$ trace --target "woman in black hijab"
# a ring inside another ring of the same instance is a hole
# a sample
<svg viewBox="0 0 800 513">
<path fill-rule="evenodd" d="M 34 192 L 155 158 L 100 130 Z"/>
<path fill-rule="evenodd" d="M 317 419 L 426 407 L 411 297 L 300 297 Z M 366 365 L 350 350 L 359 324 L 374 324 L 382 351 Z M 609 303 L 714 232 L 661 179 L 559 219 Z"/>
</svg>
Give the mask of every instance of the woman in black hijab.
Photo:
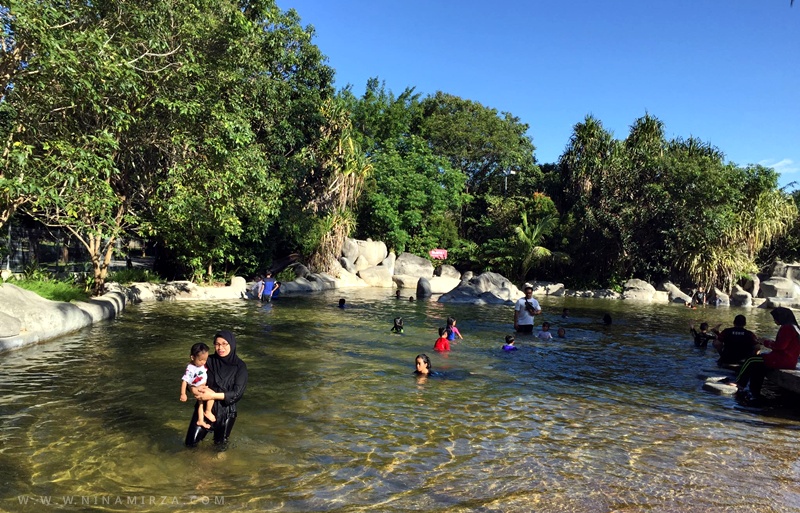
<svg viewBox="0 0 800 513">
<path fill-rule="evenodd" d="M 216 417 L 216 421 L 212 423 L 210 429 L 197 425 L 197 407 L 190 422 L 185 441 L 186 446 L 193 447 L 203 440 L 210 430 L 214 432 L 214 444 L 221 444 L 226 442 L 230 434 L 236 419 L 236 404 L 243 396 L 247 383 L 248 376 L 246 364 L 236 354 L 236 341 L 235 336 L 231 331 L 224 330 L 216 333 L 213 341 L 215 348 L 215 353 L 209 357 L 206 364 L 208 368 L 208 381 L 206 387 L 195 387 L 191 389 L 197 400 L 214 400 L 213 413 Z"/>
</svg>

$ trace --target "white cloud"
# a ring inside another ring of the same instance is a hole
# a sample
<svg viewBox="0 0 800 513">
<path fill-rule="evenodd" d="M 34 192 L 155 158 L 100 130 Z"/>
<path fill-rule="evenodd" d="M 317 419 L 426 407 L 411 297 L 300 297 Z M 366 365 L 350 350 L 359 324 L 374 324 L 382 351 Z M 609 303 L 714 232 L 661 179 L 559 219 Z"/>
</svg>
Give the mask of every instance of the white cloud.
<svg viewBox="0 0 800 513">
<path fill-rule="evenodd" d="M 796 173 L 800 172 L 800 165 L 796 164 L 793 160 L 786 158 L 779 161 L 775 161 L 772 159 L 761 160 L 758 164 L 766 167 L 770 167 L 782 175 Z"/>
</svg>

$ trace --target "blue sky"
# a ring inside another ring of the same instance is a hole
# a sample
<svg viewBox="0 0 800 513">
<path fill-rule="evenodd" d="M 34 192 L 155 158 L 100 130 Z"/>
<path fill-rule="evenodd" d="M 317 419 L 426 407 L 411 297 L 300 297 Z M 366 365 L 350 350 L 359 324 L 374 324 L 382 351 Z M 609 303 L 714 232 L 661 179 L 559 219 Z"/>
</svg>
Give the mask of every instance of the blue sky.
<svg viewBox="0 0 800 513">
<path fill-rule="evenodd" d="M 791 8 L 788 0 L 535 0 L 463 1 L 303 0 L 277 0 L 282 9 L 294 8 L 301 17 L 301 23 L 316 28 L 315 42 L 336 70 L 336 87 L 352 84 L 357 96 L 363 93 L 367 79 L 377 76 L 397 95 L 409 86 L 425 96 L 440 90 L 513 114 L 529 125 L 539 163 L 555 162 L 566 147 L 574 125 L 591 113 L 620 139 L 625 138 L 633 121 L 647 112 L 664 121 L 667 137 L 697 137 L 720 148 L 729 160 L 741 165 L 760 162 L 781 172 L 781 185 L 800 179 L 800 3 Z"/>
</svg>

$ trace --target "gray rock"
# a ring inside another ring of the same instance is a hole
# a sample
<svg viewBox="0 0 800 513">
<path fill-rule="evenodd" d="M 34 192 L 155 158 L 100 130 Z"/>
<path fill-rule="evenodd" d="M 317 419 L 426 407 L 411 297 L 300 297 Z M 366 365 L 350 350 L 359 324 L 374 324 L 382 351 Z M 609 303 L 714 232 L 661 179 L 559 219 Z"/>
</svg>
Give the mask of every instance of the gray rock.
<svg viewBox="0 0 800 513">
<path fill-rule="evenodd" d="M 360 278 L 366 282 L 369 286 L 376 287 L 392 288 L 393 286 L 392 275 L 387 267 L 383 266 L 375 266 L 360 270 L 357 274 Z"/>
<path fill-rule="evenodd" d="M 342 257 L 346 258 L 350 262 L 354 262 L 359 255 L 359 248 L 358 244 L 355 239 L 349 238 L 345 238 L 342 249 Z M 343 263 L 343 267 L 347 268 Z"/>
<path fill-rule="evenodd" d="M 454 267 L 451 265 L 445 264 L 435 268 L 434 272 L 434 276 L 449 278 L 461 279 L 461 273 Z"/>
<path fill-rule="evenodd" d="M 354 263 L 354 267 L 357 273 L 362 270 L 369 268 L 371 265 L 367 259 L 363 256 L 359 255 L 356 259 Z"/>
<path fill-rule="evenodd" d="M 461 279 L 462 282 L 471 280 L 474 276 L 474 273 L 471 271 L 467 271 L 462 274 Z"/>
<path fill-rule="evenodd" d="M 292 266 L 295 273 L 296 277 L 300 278 L 304 278 L 311 274 L 310 270 L 304 265 L 299 263 L 297 263 Z"/>
<path fill-rule="evenodd" d="M 624 285 L 624 291 L 622 297 L 624 300 L 629 300 L 652 301 L 656 291 L 652 285 L 642 280 L 636 279 L 629 279 Z"/>
<path fill-rule="evenodd" d="M 404 252 L 397 257 L 394 270 L 396 274 L 408 275 L 429 278 L 433 277 L 434 268 L 432 263 L 428 260 L 422 257 L 417 256 L 410 253 Z"/>
<path fill-rule="evenodd" d="M 669 293 L 665 291 L 655 291 L 652 298 L 652 302 L 661 303 L 668 303 L 670 302 Z"/>
<path fill-rule="evenodd" d="M 339 258 L 339 262 L 343 269 L 350 273 L 355 274 L 357 271 L 354 265 L 349 259 L 349 258 L 343 256 Z"/>
<path fill-rule="evenodd" d="M 721 290 L 715 287 L 713 289 L 713 305 L 721 307 L 727 307 L 731 306 L 731 300 L 729 296 Z"/>
<path fill-rule="evenodd" d="M 731 295 L 730 296 L 730 304 L 734 306 L 745 307 L 751 307 L 753 303 L 753 298 L 750 292 L 749 292 L 742 287 L 737 284 L 734 287 Z"/>
<path fill-rule="evenodd" d="M 755 274 L 750 274 L 744 281 L 743 279 L 742 288 L 749 293 L 750 293 L 751 297 L 758 297 L 760 289 L 760 278 Z"/>
<path fill-rule="evenodd" d="M 420 277 L 417 283 L 416 290 L 417 299 L 420 299 L 428 297 L 432 295 L 430 283 L 426 277 Z"/>
<path fill-rule="evenodd" d="M 385 243 L 381 241 L 373 241 L 369 239 L 365 241 L 358 240 L 356 241 L 359 249 L 359 256 L 362 256 L 366 259 L 370 266 L 375 266 L 379 264 L 388 256 L 388 252 Z"/>
<path fill-rule="evenodd" d="M 462 279 L 460 283 L 456 288 L 440 297 L 438 301 L 443 302 L 485 304 L 506 304 L 513 305 L 515 301 L 524 295 L 512 282 L 500 274 L 488 272 L 467 280 Z"/>
<path fill-rule="evenodd" d="M 796 297 L 800 298 L 800 288 L 794 280 L 788 278 L 776 276 L 773 276 L 761 284 L 761 293 L 762 297 L 771 298 L 791 298 Z"/>
<path fill-rule="evenodd" d="M 433 278 L 429 279 L 430 287 L 432 294 L 445 294 L 455 289 L 461 282 L 461 280 L 453 277 L 434 276 Z"/>
<path fill-rule="evenodd" d="M 685 304 L 691 304 L 691 296 L 681 291 L 679 287 L 668 281 L 663 283 L 660 287 L 662 290 L 667 292 L 669 297 L 669 301 L 674 303 Z"/>
<path fill-rule="evenodd" d="M 397 288 L 404 289 L 416 289 L 418 282 L 420 278 L 416 276 L 404 275 L 400 274 L 396 274 L 391 277 L 393 281 L 397 286 Z"/>
<path fill-rule="evenodd" d="M 388 256 L 379 264 L 386 267 L 389 269 L 390 274 L 396 274 L 396 260 L 397 258 L 394 252 L 389 252 Z M 397 274 L 402 274 L 401 272 Z"/>
<path fill-rule="evenodd" d="M 12 337 L 20 334 L 22 327 L 21 321 L 17 318 L 5 313 L 0 312 L 0 338 Z"/>
</svg>

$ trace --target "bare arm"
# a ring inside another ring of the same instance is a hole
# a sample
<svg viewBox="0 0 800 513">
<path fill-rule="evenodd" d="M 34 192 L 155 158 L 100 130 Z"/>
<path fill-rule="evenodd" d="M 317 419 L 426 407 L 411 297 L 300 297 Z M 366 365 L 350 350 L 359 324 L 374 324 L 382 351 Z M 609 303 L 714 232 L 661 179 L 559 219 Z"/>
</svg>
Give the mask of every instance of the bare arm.
<svg viewBox="0 0 800 513">
<path fill-rule="evenodd" d="M 187 401 L 187 396 L 186 391 L 187 387 L 187 383 L 185 380 L 181 380 L 180 399 L 180 401 L 185 402 Z"/>
</svg>

